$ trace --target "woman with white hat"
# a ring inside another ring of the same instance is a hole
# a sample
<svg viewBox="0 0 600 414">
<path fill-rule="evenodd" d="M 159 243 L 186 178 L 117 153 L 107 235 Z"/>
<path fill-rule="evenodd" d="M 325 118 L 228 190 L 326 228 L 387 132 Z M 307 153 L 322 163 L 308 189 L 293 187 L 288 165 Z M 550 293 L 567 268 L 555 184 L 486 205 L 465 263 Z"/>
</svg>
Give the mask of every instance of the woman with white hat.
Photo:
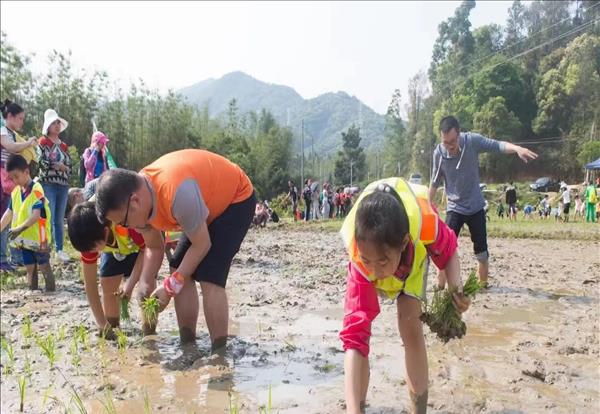
<svg viewBox="0 0 600 414">
<path fill-rule="evenodd" d="M 43 136 L 39 140 L 38 150 L 39 178 L 50 206 L 52 223 L 52 239 L 54 240 L 58 258 L 65 263 L 71 259 L 68 254 L 63 251 L 64 229 L 64 219 L 67 203 L 69 184 L 69 178 L 72 167 L 72 161 L 68 151 L 68 146 L 59 138 L 59 134 L 67 128 L 68 122 L 58 116 L 55 110 L 49 109 L 44 112 Z"/>
</svg>

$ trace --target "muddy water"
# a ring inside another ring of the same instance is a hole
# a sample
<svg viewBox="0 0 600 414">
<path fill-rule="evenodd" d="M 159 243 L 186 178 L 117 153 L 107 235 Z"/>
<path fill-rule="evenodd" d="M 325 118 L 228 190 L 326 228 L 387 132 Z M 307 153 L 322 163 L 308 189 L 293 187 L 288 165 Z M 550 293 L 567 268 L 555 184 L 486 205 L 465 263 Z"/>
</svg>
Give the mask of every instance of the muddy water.
<svg viewBox="0 0 600 414">
<path fill-rule="evenodd" d="M 141 338 L 136 319 L 125 326 L 130 346 L 123 353 L 112 343 L 101 346 L 93 336 L 91 351 L 79 350 L 83 362 L 78 370 L 73 367 L 69 347 L 73 333 L 69 328 L 58 346 L 59 360 L 52 371 L 37 345 L 26 346 L 20 325 L 25 314 L 31 317 L 34 332 L 40 335 L 81 324 L 91 328 L 92 319 L 74 269 L 65 269 L 58 293 L 51 295 L 16 290 L 2 293 L 2 332 L 16 348 L 15 374 L 2 375 L 2 413 L 18 412 L 19 396 L 16 377 L 22 373 L 27 354 L 32 372 L 26 388 L 25 413 L 63 412 L 75 389 L 90 412 L 102 412 L 109 390 L 117 413 L 144 413 L 144 395 L 155 413 L 230 413 L 230 404 L 243 412 L 254 413 L 272 397 L 273 413 L 343 413 L 343 356 L 337 336 L 342 320 L 346 260 L 336 233 L 291 232 L 284 227 L 250 232 L 232 268 L 228 286 L 232 337 L 224 356 L 210 356 L 205 324 L 201 315 L 196 344 L 182 348 L 178 340 L 175 315 L 172 306 L 161 316 L 157 335 Z M 430 412 L 448 413 L 483 412 L 560 412 L 599 413 L 600 378 L 599 367 L 600 273 L 599 244 L 580 242 L 490 239 L 492 287 L 478 297 L 465 317 L 468 328 L 465 338 L 443 345 L 425 329 L 430 361 Z M 384 300 L 381 314 L 374 324 L 371 345 L 371 377 L 367 413 L 402 413 L 409 408 L 404 372 L 404 351 L 396 329 L 395 304 Z M 465 267 L 475 266 L 467 239 L 462 239 L 461 256 Z M 3 350 L 2 361 L 6 365 L 7 357 Z"/>
</svg>

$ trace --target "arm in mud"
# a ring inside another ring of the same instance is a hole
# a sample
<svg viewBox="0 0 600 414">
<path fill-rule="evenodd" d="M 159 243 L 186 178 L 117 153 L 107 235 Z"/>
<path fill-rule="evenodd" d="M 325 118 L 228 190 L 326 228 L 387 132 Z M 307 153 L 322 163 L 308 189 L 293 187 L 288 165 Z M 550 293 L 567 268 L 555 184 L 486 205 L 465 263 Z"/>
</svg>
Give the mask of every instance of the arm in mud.
<svg viewBox="0 0 600 414">
<path fill-rule="evenodd" d="M 140 230 L 146 246 L 143 252 L 143 264 L 139 281 L 140 285 L 139 288 L 140 300 L 149 297 L 156 288 L 156 278 L 160 269 L 164 255 L 164 240 L 160 232 L 152 227 L 146 230 Z"/>
<path fill-rule="evenodd" d="M 345 388 L 346 412 L 350 414 L 360 414 L 365 403 L 370 373 L 368 357 L 364 357 L 357 349 L 348 349 L 345 354 L 344 366 L 345 378 Z"/>
<path fill-rule="evenodd" d="M 108 325 L 102 306 L 98 290 L 97 275 L 97 263 L 88 263 L 82 262 L 85 291 L 88 302 L 99 329 L 102 330 Z"/>
<path fill-rule="evenodd" d="M 9 207 L 4 213 L 2 216 L 0 224 L 0 231 L 3 231 L 11 222 L 13 217 L 13 213 L 11 209 Z"/>
</svg>

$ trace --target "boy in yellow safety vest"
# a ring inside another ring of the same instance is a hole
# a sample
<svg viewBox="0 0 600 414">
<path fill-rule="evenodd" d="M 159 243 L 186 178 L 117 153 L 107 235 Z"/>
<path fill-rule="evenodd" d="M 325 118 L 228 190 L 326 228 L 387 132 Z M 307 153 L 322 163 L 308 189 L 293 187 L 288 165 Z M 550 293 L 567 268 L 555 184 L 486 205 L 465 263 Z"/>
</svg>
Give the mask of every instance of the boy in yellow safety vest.
<svg viewBox="0 0 600 414">
<path fill-rule="evenodd" d="M 371 324 L 380 311 L 378 295 L 396 300 L 398 325 L 405 351 L 407 382 L 412 403 L 412 413 L 426 413 L 428 393 L 428 369 L 426 349 L 421 320 L 421 302 L 424 298 L 429 257 L 433 260 L 437 267 L 446 271 L 449 287 L 458 289 L 453 298 L 455 307 L 462 313 L 469 307 L 469 299 L 463 295 L 456 235 L 438 216 L 428 200 L 427 187 L 408 183 L 400 178 L 390 178 L 374 182 L 367 186 L 344 221 L 341 234 L 350 257 L 348 270 L 343 327 L 340 336 L 345 352 L 345 388 L 347 413 L 358 414 L 364 411 L 369 379 L 369 364 L 368 359 Z"/>
<path fill-rule="evenodd" d="M 135 230 L 111 223 L 101 224 L 96 215 L 94 201 L 86 201 L 73 206 L 68 218 L 68 234 L 73 247 L 81 253 L 85 289 L 87 298 L 101 335 L 110 339 L 114 338 L 114 333 L 112 329 L 118 327 L 120 322 L 119 297 L 131 297 L 134 288 L 139 280 L 143 266 L 143 250 L 145 246 L 143 237 Z M 98 273 L 100 278 L 100 284 L 102 288 L 102 304 L 98 293 L 97 280 Z M 97 259 L 101 258 L 98 272 Z M 121 288 L 121 283 L 125 277 L 126 281 Z"/>
<path fill-rule="evenodd" d="M 55 291 L 55 281 L 49 261 L 51 231 L 50 226 L 50 210 L 41 185 L 31 179 L 28 163 L 23 156 L 16 154 L 11 154 L 6 163 L 6 171 L 16 186 L 12 192 L 8 207 L 1 219 L 0 230 L 4 230 L 10 222 L 9 239 L 12 246 L 21 250 L 23 261 L 27 271 L 27 278 L 30 289 L 34 290 L 38 289 L 38 279 L 36 265 L 44 275 L 46 291 Z"/>
</svg>

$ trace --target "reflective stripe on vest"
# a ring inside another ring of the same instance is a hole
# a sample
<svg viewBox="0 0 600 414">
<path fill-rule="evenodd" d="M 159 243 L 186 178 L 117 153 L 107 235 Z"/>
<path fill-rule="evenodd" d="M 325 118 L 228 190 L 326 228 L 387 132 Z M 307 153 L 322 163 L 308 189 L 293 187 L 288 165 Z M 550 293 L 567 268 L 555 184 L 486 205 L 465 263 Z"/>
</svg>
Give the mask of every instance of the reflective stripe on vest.
<svg viewBox="0 0 600 414">
<path fill-rule="evenodd" d="M 403 178 L 392 177 L 374 182 L 368 185 L 362 193 L 346 218 L 340 231 L 351 260 L 356 269 L 367 279 L 375 284 L 376 288 L 390 298 L 394 298 L 401 292 L 417 298 L 424 298 L 425 287 L 424 277 L 427 270 L 428 258 L 425 246 L 434 242 L 437 236 L 437 215 L 429 203 L 427 187 L 406 182 Z M 396 190 L 404 205 L 409 221 L 409 234 L 414 246 L 414 253 L 413 266 L 409 275 L 404 281 L 392 275 L 382 279 L 378 279 L 368 271 L 360 259 L 358 250 L 354 237 L 356 212 L 359 205 L 365 196 L 373 192 L 381 184 L 387 184 Z"/>
<path fill-rule="evenodd" d="M 41 218 L 31 226 L 26 229 L 10 243 L 13 247 L 22 248 L 34 251 L 48 251 L 50 247 L 51 235 L 51 215 L 48 203 L 44 196 L 44 192 L 41 184 L 35 182 L 29 195 L 23 201 L 21 194 L 21 187 L 17 186 L 13 191 L 11 195 L 13 216 L 11 228 L 15 228 L 26 222 L 32 214 L 32 207 L 38 201 L 43 199 L 43 207 L 45 212 L 46 218 Z"/>
<path fill-rule="evenodd" d="M 124 227 L 119 225 L 111 224 L 110 229 L 112 233 L 117 246 L 118 247 L 111 247 L 106 245 L 102 251 L 105 253 L 109 253 L 121 255 L 126 256 L 139 251 L 139 246 L 133 241 L 129 235 L 128 229 Z"/>
</svg>

